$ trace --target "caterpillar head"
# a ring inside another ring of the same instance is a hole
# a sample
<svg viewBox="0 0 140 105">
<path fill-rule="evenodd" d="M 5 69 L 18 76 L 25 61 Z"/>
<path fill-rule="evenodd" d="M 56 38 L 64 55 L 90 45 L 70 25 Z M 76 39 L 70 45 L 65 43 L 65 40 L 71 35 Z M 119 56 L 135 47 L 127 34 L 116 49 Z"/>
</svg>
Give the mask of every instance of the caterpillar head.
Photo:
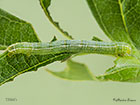
<svg viewBox="0 0 140 105">
<path fill-rule="evenodd" d="M 132 49 L 130 45 L 126 43 L 124 43 L 120 46 L 119 47 L 118 51 L 119 49 L 118 53 L 118 56 L 130 56 L 131 54 Z"/>
<path fill-rule="evenodd" d="M 128 55 L 132 54 L 131 53 L 131 46 L 130 45 L 126 45 L 124 48 L 124 53 Z"/>
</svg>

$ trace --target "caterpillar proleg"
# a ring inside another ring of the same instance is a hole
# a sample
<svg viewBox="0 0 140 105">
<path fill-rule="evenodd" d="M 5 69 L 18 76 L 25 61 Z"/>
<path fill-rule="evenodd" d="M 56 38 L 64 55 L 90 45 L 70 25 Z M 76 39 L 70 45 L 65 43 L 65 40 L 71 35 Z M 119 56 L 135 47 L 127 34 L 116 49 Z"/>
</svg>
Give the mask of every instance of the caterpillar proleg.
<svg viewBox="0 0 140 105">
<path fill-rule="evenodd" d="M 19 53 L 35 55 L 55 54 L 60 53 L 76 53 L 74 54 L 81 53 L 89 53 L 104 54 L 109 55 L 122 56 L 126 56 L 130 54 L 131 52 L 131 48 L 129 44 L 122 42 L 107 42 L 95 41 L 77 40 L 61 40 L 59 41 L 49 42 L 45 43 L 41 42 L 37 43 L 30 43 L 26 42 L 16 43 L 12 45 L 7 48 L 7 51 L 12 53 L 13 54 L 19 54 Z"/>
</svg>

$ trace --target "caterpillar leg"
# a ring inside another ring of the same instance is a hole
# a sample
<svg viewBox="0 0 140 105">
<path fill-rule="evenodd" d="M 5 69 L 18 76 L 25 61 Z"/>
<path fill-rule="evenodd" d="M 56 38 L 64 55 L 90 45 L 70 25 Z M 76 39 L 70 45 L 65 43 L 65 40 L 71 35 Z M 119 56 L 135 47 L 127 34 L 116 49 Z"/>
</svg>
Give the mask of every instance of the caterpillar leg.
<svg viewBox="0 0 140 105">
<path fill-rule="evenodd" d="M 10 51 L 12 52 L 8 52 L 8 57 L 12 57 L 15 53 L 14 51 Z"/>
</svg>

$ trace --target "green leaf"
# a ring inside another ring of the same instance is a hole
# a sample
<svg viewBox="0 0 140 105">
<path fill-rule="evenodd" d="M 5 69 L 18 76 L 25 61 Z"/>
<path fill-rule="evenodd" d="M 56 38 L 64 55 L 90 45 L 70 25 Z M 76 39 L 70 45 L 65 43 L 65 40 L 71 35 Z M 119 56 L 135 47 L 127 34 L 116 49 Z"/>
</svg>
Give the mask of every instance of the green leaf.
<svg viewBox="0 0 140 105">
<path fill-rule="evenodd" d="M 55 35 L 51 41 L 52 42 L 57 41 L 57 39 Z"/>
<path fill-rule="evenodd" d="M 95 36 L 93 36 L 92 40 L 95 41 L 103 41 L 103 40 Z"/>
<path fill-rule="evenodd" d="M 60 61 L 71 55 L 71 54 L 66 53 L 54 54 L 55 55 L 48 54 L 43 56 L 39 55 L 33 55 L 29 56 L 22 54 L 15 54 L 11 56 L 10 57 L 6 51 L 4 53 L 0 55 L 0 85 L 4 84 L 6 82 L 13 80 L 16 76 L 28 71 L 36 71 L 39 67 L 44 66 L 55 61 Z M 0 10 L 0 47 L 2 50 L 3 46 L 7 46 L 8 46 L 14 43 L 19 42 L 37 42 L 41 41 L 37 38 L 37 36 L 30 23 L 28 23 L 12 15 L 1 9 Z M 5 50 L 6 47 L 4 47 Z"/>
<path fill-rule="evenodd" d="M 109 69 L 105 72 L 105 74 L 97 76 L 93 75 L 89 70 L 84 64 L 79 63 L 69 60 L 68 60 L 67 64 L 67 68 L 63 71 L 59 72 L 55 72 L 51 70 L 46 69 L 48 72 L 57 77 L 68 80 L 86 80 L 103 81 L 110 81 L 127 82 L 140 82 L 140 61 L 134 57 L 118 57 L 115 61 L 115 66 Z"/>
<path fill-rule="evenodd" d="M 69 33 L 63 30 L 60 26 L 58 22 L 54 21 L 50 14 L 49 10 L 48 9 L 51 4 L 51 0 L 40 0 L 40 5 L 41 3 L 42 8 L 44 11 L 49 20 L 58 30 L 59 31 L 66 37 L 69 39 L 73 39 L 71 35 L 69 35 Z"/>
<path fill-rule="evenodd" d="M 91 11 L 98 23 L 101 28 L 105 33 L 112 41 L 125 42 L 129 43 L 132 47 L 132 52 L 131 56 L 133 57 L 127 57 L 117 58 L 117 60 L 115 62 L 115 66 L 107 70 L 105 74 L 97 77 L 99 79 L 105 81 L 109 80 L 116 81 L 138 82 L 140 82 L 140 77 L 139 73 L 140 67 L 140 63 L 139 58 L 140 60 L 140 54 L 138 50 L 136 49 L 140 49 L 140 27 L 139 23 L 140 9 L 140 1 L 138 0 L 87 0 L 87 2 L 89 6 Z"/>
<path fill-rule="evenodd" d="M 115 62 L 115 66 L 107 70 L 105 74 L 103 75 L 97 76 L 98 79 L 102 81 L 109 81 L 107 80 L 114 81 L 129 82 L 140 82 L 140 61 L 134 57 L 120 57 L 118 58 L 117 58 Z"/>
<path fill-rule="evenodd" d="M 67 68 L 65 68 L 65 70 L 60 72 L 56 72 L 46 69 L 48 72 L 55 76 L 63 79 L 72 80 L 81 80 L 79 81 L 83 80 L 81 81 L 86 80 L 97 80 L 95 76 L 90 72 L 87 66 L 81 63 L 75 62 L 71 60 L 68 60 L 67 63 Z"/>
<path fill-rule="evenodd" d="M 133 47 L 133 43 L 139 50 L 140 48 L 140 28 L 140 23 L 139 19 L 140 13 L 140 1 L 138 0 L 87 0 L 87 2 L 91 10 L 91 11 L 96 19 L 101 28 L 106 34 L 108 37 L 114 41 L 122 42 L 126 42 L 132 45 Z"/>
<path fill-rule="evenodd" d="M 0 48 L 4 47 L 5 48 L 10 45 L 17 42 L 30 42 L 30 41 L 34 42 L 38 42 L 40 41 L 37 36 L 33 29 L 31 24 L 24 21 L 12 15 L 1 9 L 0 10 Z"/>
</svg>

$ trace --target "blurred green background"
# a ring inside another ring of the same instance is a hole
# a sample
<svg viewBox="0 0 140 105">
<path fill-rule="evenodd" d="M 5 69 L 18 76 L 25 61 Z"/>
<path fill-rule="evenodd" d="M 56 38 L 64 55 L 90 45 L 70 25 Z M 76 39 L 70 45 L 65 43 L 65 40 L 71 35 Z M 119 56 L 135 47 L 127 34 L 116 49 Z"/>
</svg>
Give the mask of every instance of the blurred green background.
<svg viewBox="0 0 140 105">
<path fill-rule="evenodd" d="M 98 82 L 90 81 L 78 82 L 62 80 L 55 77 L 46 72 L 45 67 L 55 71 L 59 71 L 65 69 L 66 63 L 55 62 L 55 63 L 46 66 L 41 68 L 36 72 L 29 72 L 16 77 L 14 81 L 5 84 L 0 87 L 0 105 L 140 105 L 139 99 L 140 97 L 139 91 L 140 83 L 130 83 L 108 82 Z M 99 27 L 96 22 L 91 13 L 85 0 L 52 0 L 52 5 L 49 9 L 54 19 L 60 22 L 61 27 L 69 32 L 76 39 L 91 40 L 93 35 L 97 36 L 105 41 L 110 41 L 105 35 Z M 14 15 L 31 23 L 35 29 L 40 39 L 44 42 L 50 41 L 55 34 L 58 39 L 65 39 L 53 26 L 48 20 L 45 15 L 39 3 L 39 0 L 0 0 L 0 8 L 1 8 L 13 14 Z M 94 55 L 86 55 L 74 58 L 74 60 L 86 64 L 93 73 L 97 75 L 104 73 L 105 70 L 113 65 L 113 60 L 116 59 L 110 56 Z M 113 101 L 113 98 L 127 99 L 128 98 L 137 100 L 135 102 L 117 102 Z M 6 98 L 17 98 L 17 101 L 6 101 Z"/>
</svg>

